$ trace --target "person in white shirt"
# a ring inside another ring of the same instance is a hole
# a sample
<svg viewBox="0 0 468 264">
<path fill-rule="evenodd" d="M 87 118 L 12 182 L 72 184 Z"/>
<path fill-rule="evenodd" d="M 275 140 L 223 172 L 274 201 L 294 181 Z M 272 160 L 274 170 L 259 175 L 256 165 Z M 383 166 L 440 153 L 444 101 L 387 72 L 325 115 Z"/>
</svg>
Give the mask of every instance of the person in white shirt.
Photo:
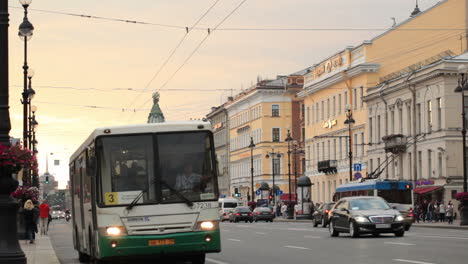
<svg viewBox="0 0 468 264">
<path fill-rule="evenodd" d="M 197 187 L 200 185 L 201 175 L 198 174 L 193 172 L 193 167 L 191 163 L 187 161 L 184 165 L 184 169 L 183 173 L 177 175 L 176 181 L 175 188 L 176 189 L 180 191 L 192 191 Z"/>
<path fill-rule="evenodd" d="M 442 203 L 444 202 L 440 203 L 439 208 L 439 219 L 441 222 L 445 222 L 445 216 L 446 212 L 444 203 Z"/>
</svg>

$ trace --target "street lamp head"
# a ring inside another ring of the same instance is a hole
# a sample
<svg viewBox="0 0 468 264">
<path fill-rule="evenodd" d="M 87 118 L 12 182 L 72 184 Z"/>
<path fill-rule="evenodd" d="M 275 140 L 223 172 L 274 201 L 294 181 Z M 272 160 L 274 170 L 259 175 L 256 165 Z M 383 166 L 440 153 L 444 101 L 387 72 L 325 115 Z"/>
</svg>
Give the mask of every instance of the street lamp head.
<svg viewBox="0 0 468 264">
<path fill-rule="evenodd" d="M 265 158 L 268 159 L 270 158 L 270 155 L 268 154 L 266 154 Z"/>
<path fill-rule="evenodd" d="M 345 120 L 344 124 L 348 125 L 349 124 L 354 124 L 355 122 L 355 120 L 351 117 L 349 117 L 349 118 Z"/>
<path fill-rule="evenodd" d="M 247 147 L 252 148 L 254 148 L 256 146 L 253 141 L 253 137 L 251 137 L 250 145 Z"/>
<path fill-rule="evenodd" d="M 28 75 L 27 73 L 28 78 L 32 78 L 34 76 L 35 72 L 33 69 L 29 68 L 28 71 Z"/>
<path fill-rule="evenodd" d="M 19 27 L 19 36 L 32 36 L 33 34 L 34 27 L 29 21 L 26 17 L 25 17 Z"/>
<path fill-rule="evenodd" d="M 32 0 L 19 0 L 19 2 L 23 7 L 27 7 L 31 4 Z"/>
<path fill-rule="evenodd" d="M 281 158 L 281 154 L 279 152 L 277 155 L 277 158 Z"/>
<path fill-rule="evenodd" d="M 28 36 L 22 36 L 20 32 L 19 31 L 18 35 L 21 41 L 25 41 L 25 38 L 27 42 L 28 41 L 32 38 L 32 34 Z"/>
<path fill-rule="evenodd" d="M 467 73 L 467 69 L 466 65 L 462 64 L 463 65 L 459 65 L 458 68 L 458 73 L 461 74 L 465 74 Z"/>
<path fill-rule="evenodd" d="M 350 104 L 346 104 L 345 109 L 345 111 L 350 111 L 351 109 L 351 105 Z"/>
<path fill-rule="evenodd" d="M 35 113 L 37 110 L 37 106 L 33 105 L 32 104 L 31 109 L 32 113 Z"/>
<path fill-rule="evenodd" d="M 34 89 L 30 88 L 29 87 L 27 94 L 27 95 L 30 100 L 33 99 L 35 94 L 36 94 Z"/>
<path fill-rule="evenodd" d="M 32 119 L 30 125 L 33 127 L 37 127 L 39 125 L 38 122 L 34 119 Z"/>
</svg>

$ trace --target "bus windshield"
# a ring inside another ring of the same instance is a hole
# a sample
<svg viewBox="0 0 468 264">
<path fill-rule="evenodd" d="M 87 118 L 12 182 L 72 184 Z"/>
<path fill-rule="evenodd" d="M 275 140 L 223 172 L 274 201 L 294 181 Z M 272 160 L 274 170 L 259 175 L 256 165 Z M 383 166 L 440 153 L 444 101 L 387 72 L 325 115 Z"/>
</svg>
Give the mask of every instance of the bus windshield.
<svg viewBox="0 0 468 264">
<path fill-rule="evenodd" d="M 216 186 L 212 147 L 209 132 L 178 132 L 149 135 L 127 135 L 99 138 L 97 142 L 98 150 L 98 157 L 100 168 L 100 203 L 104 205 L 128 205 L 144 190 L 151 186 L 137 202 L 141 204 L 168 203 L 176 203 L 185 202 L 183 198 L 193 201 L 215 200 L 218 195 Z"/>
</svg>

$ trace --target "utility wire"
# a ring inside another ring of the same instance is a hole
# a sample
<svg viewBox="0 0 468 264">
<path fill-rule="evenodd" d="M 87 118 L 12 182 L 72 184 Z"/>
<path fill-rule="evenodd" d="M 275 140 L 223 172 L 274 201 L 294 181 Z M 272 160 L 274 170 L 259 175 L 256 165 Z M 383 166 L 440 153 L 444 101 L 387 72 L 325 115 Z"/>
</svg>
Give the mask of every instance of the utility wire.
<svg viewBox="0 0 468 264">
<path fill-rule="evenodd" d="M 93 87 L 87 88 L 83 87 L 63 86 L 40 85 L 34 85 L 34 88 L 58 89 L 70 90 L 85 91 L 90 91 L 111 92 L 120 91 L 143 92 L 154 92 L 154 89 L 130 88 L 132 87 L 124 88 L 112 88 L 108 89 L 100 88 L 91 88 Z M 238 91 L 241 89 L 199 89 L 179 88 L 174 88 L 170 89 L 162 89 L 158 91 L 168 91 L 173 92 L 171 91 L 180 92 L 190 91 L 211 92 L 219 92 L 234 91 Z M 11 85 L 11 87 L 24 87 L 21 85 Z"/>
<path fill-rule="evenodd" d="M 171 52 L 170 54 L 161 66 L 145 86 L 145 89 L 148 88 L 155 78 L 159 75 L 163 68 L 164 68 L 174 55 L 178 49 L 187 37 L 191 30 L 199 24 L 202 19 L 206 17 L 206 16 L 214 7 L 220 0 L 216 0 L 202 15 L 190 28 L 185 28 L 186 32 L 182 38 Z M 132 106 L 141 95 L 142 93 L 141 91 L 133 100 L 128 106 L 128 108 Z"/>
<path fill-rule="evenodd" d="M 339 28 L 292 28 L 270 27 L 246 28 L 236 27 L 238 28 L 220 28 L 217 30 L 224 31 L 385 31 L 389 30 L 402 31 L 449 31 L 468 30 L 467 28 L 390 28 L 349 28 L 345 27 Z M 39 9 L 29 8 L 28 10 L 32 11 L 77 17 L 90 19 L 103 20 L 109 21 L 143 25 L 171 28 L 179 30 L 186 30 L 187 26 L 168 24 L 149 22 L 126 19 L 98 16 L 85 14 L 71 13 L 58 11 Z M 209 29 L 204 27 L 192 27 L 193 30 L 200 30 L 205 31 Z M 9 6 L 10 8 L 17 9 L 22 9 L 22 7 L 13 6 Z"/>
</svg>

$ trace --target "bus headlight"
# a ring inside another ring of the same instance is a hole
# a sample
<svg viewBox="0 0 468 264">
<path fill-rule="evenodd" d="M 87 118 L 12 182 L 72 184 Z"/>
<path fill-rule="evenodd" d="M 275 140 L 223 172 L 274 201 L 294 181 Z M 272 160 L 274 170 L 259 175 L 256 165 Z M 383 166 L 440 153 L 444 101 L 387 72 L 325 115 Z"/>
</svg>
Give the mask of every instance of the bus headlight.
<svg viewBox="0 0 468 264">
<path fill-rule="evenodd" d="M 120 236 L 122 233 L 122 227 L 113 226 L 111 227 L 107 227 L 106 230 L 106 234 L 110 236 Z"/>
<path fill-rule="evenodd" d="M 213 222 L 209 221 L 203 221 L 205 222 L 201 222 L 200 225 L 201 229 L 204 230 L 213 230 L 215 226 L 215 224 Z"/>
<path fill-rule="evenodd" d="M 401 215 L 397 215 L 395 218 L 395 221 L 398 222 L 402 222 L 404 219 L 405 218 Z"/>
<path fill-rule="evenodd" d="M 357 216 L 354 218 L 356 222 L 363 223 L 369 222 L 369 220 L 365 217 L 361 216 Z"/>
</svg>

